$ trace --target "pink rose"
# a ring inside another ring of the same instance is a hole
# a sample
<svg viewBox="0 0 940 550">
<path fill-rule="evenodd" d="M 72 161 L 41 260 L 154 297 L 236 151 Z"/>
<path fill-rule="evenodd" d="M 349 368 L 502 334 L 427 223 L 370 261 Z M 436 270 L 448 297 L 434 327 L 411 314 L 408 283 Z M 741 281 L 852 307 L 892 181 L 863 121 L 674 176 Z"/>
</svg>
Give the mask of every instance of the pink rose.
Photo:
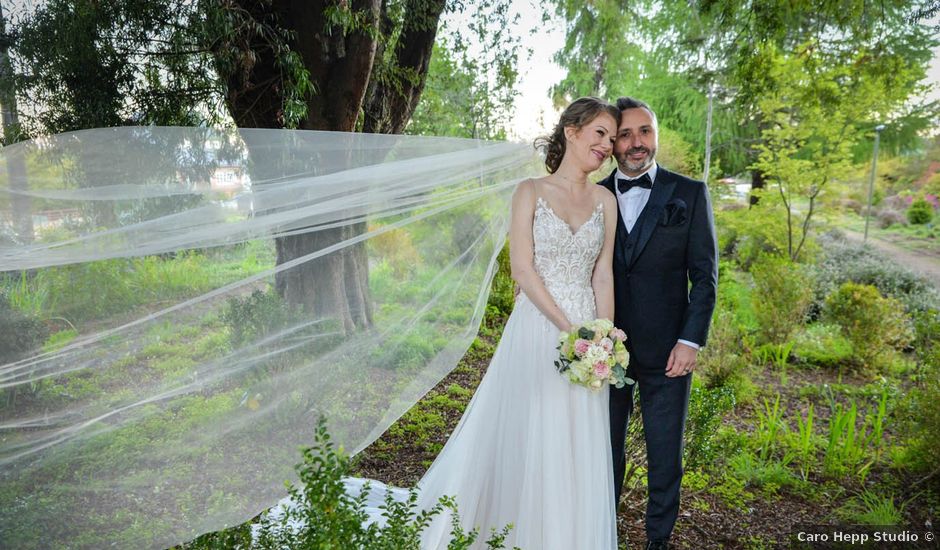
<svg viewBox="0 0 940 550">
<path fill-rule="evenodd" d="M 610 337 L 619 341 L 624 342 L 626 339 L 626 335 L 624 331 L 618 328 L 615 328 L 610 331 Z"/>
<path fill-rule="evenodd" d="M 610 374 L 610 368 L 607 363 L 602 361 L 598 361 L 593 367 L 594 374 L 600 378 L 607 378 Z"/>
<path fill-rule="evenodd" d="M 609 338 L 606 337 L 601 340 L 600 345 L 604 350 L 608 353 L 612 352 L 614 346 L 613 341 Z"/>
<path fill-rule="evenodd" d="M 588 350 L 590 346 L 591 342 L 587 340 L 583 339 L 577 339 L 575 343 L 575 351 L 579 356 L 583 356 Z"/>
</svg>

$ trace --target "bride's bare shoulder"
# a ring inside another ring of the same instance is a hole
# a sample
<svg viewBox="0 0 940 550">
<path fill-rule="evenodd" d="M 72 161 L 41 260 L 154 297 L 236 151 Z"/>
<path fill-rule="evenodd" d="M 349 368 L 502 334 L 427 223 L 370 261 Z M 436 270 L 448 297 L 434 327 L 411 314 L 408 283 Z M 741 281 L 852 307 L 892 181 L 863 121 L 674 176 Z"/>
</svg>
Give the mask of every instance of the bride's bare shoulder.
<svg viewBox="0 0 940 550">
<path fill-rule="evenodd" d="M 616 209 L 617 205 L 617 200 L 615 195 L 605 187 L 600 185 L 596 185 L 594 191 L 594 197 L 595 203 L 603 203 L 605 209 Z"/>
<path fill-rule="evenodd" d="M 516 202 L 521 201 L 534 203 L 536 195 L 536 183 L 539 178 L 529 178 L 524 180 L 523 180 L 517 185 L 513 195 L 513 201 Z"/>
</svg>

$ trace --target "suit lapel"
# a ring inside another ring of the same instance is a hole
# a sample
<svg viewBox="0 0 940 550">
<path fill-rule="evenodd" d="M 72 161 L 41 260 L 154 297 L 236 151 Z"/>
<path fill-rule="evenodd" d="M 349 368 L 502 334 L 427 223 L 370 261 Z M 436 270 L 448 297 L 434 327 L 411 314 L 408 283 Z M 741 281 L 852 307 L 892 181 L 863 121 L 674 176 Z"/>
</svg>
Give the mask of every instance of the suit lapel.
<svg viewBox="0 0 940 550">
<path fill-rule="evenodd" d="M 616 201 L 617 205 L 617 212 L 618 216 L 615 240 L 615 254 L 620 257 L 625 265 L 629 262 L 629 256 L 626 252 L 626 247 L 628 236 L 619 207 L 619 201 Z M 615 190 L 617 169 L 614 169 L 610 175 L 605 179 L 598 183 L 602 185 L 612 192 L 616 198 L 617 195 Z"/>
<path fill-rule="evenodd" d="M 672 196 L 676 183 L 672 174 L 659 165 L 656 179 L 652 187 L 650 196 L 648 201 L 629 235 L 628 244 L 632 244 L 632 254 L 627 265 L 632 266 L 643 250 L 655 229 L 664 205 Z"/>
</svg>

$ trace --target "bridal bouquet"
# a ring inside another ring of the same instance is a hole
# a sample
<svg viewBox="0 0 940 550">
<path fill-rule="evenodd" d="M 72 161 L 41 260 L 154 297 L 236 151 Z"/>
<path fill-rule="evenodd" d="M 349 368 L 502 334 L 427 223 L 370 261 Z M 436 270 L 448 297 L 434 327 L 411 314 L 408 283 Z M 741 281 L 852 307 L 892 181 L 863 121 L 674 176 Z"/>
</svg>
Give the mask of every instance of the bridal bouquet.
<svg viewBox="0 0 940 550">
<path fill-rule="evenodd" d="M 604 319 L 598 319 L 583 324 L 574 326 L 571 332 L 561 332 L 558 348 L 560 355 L 554 363 L 559 372 L 567 375 L 570 381 L 597 390 L 608 384 L 620 388 L 636 382 L 625 375 L 629 356 L 624 344 L 627 335 L 620 329 L 614 327 L 613 323 Z"/>
</svg>

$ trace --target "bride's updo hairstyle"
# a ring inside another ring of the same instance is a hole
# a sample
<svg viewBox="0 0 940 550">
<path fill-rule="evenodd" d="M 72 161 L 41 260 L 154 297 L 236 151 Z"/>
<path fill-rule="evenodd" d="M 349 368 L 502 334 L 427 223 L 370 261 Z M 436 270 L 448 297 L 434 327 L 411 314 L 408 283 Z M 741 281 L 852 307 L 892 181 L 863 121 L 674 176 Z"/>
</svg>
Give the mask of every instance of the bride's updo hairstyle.
<svg viewBox="0 0 940 550">
<path fill-rule="evenodd" d="M 580 130 L 583 126 L 592 121 L 600 114 L 606 113 L 613 117 L 615 121 L 619 123 L 620 115 L 619 109 L 613 105 L 601 99 L 589 96 L 577 99 L 567 106 L 562 113 L 550 136 L 543 136 L 535 139 L 535 147 L 545 153 L 545 165 L 549 173 L 556 172 L 564 156 L 566 149 L 566 138 L 564 132 L 566 127 L 574 127 Z"/>
</svg>

